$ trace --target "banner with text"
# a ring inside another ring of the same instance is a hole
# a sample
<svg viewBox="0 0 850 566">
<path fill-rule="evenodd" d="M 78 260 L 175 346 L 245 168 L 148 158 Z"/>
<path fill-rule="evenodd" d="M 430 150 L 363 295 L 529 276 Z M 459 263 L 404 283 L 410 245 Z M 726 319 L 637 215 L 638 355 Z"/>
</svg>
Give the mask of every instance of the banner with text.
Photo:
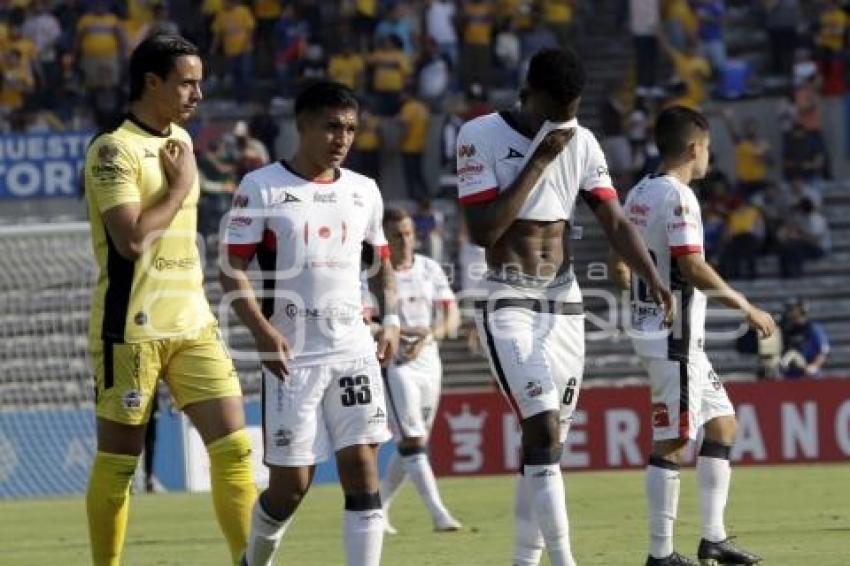
<svg viewBox="0 0 850 566">
<path fill-rule="evenodd" d="M 732 452 L 732 461 L 748 464 L 770 464 L 843 461 L 850 459 L 850 379 L 832 379 L 728 384 L 727 389 L 735 405 L 739 424 L 737 441 Z M 443 396 L 432 434 L 431 449 L 433 466 L 437 475 L 464 475 L 509 473 L 519 469 L 521 456 L 520 432 L 516 418 L 500 393 L 494 390 L 476 390 L 463 392 L 448 392 Z M 564 450 L 562 464 L 563 468 L 583 470 L 638 468 L 645 466 L 651 440 L 649 390 L 644 386 L 618 388 L 600 387 L 583 389 Z M 688 459 L 694 460 L 692 448 Z"/>
<path fill-rule="evenodd" d="M 8 134 L 0 135 L 0 199 L 59 197 L 74 197 L 80 193 L 81 173 L 84 163 L 87 146 L 92 136 L 91 132 L 56 132 L 32 134 Z"/>
</svg>

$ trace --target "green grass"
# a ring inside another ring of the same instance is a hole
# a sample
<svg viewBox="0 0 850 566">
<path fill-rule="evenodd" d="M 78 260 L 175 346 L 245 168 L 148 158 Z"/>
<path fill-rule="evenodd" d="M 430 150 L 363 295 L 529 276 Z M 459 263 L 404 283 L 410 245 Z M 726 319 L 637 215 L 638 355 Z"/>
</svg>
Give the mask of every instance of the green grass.
<svg viewBox="0 0 850 566">
<path fill-rule="evenodd" d="M 850 464 L 836 465 L 736 468 L 726 522 L 731 533 L 739 535 L 743 545 L 762 554 L 769 566 L 847 566 L 850 562 Z M 409 566 L 494 566 L 508 564 L 512 535 L 510 514 L 514 481 L 509 476 L 441 480 L 440 485 L 446 503 L 467 528 L 462 533 L 435 534 L 412 488 L 407 483 L 392 507 L 391 518 L 400 535 L 385 538 L 383 565 Z M 569 473 L 567 486 L 574 551 L 579 565 L 640 565 L 645 558 L 646 521 L 641 472 Z M 133 501 L 125 555 L 126 565 L 226 565 L 227 550 L 217 530 L 208 496 L 176 495 L 140 496 Z M 83 499 L 79 498 L 0 503 L 0 565 L 48 565 L 69 566 L 87 564 L 88 556 Z M 280 558 L 283 565 L 324 566 L 344 564 L 341 543 L 341 495 L 338 486 L 317 486 L 312 490 L 285 539 Z M 693 556 L 700 535 L 695 478 L 692 471 L 684 473 L 676 538 L 677 548 Z"/>
</svg>

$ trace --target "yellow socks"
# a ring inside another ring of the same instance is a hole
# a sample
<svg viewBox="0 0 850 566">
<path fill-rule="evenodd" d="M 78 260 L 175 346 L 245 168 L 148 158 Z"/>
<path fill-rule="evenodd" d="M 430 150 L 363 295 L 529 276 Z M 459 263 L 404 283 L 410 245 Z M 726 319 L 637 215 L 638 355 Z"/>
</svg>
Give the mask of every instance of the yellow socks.
<svg viewBox="0 0 850 566">
<path fill-rule="evenodd" d="M 251 466 L 251 442 L 245 430 L 240 429 L 207 445 L 211 468 L 210 472 L 213 502 L 218 521 L 229 545 L 234 564 L 238 562 L 245 548 L 250 531 L 252 508 L 257 496 L 257 491 Z"/>
<path fill-rule="evenodd" d="M 125 537 L 129 505 L 129 492 L 139 457 L 135 456 L 107 453 L 97 451 L 91 472 L 86 501 L 93 566 L 119 566 Z"/>
</svg>

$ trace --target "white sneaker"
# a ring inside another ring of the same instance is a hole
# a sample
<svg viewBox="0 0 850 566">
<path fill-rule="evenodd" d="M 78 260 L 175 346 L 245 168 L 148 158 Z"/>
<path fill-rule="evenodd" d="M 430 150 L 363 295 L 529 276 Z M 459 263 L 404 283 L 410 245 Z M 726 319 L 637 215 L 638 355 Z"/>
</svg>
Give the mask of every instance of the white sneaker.
<svg viewBox="0 0 850 566">
<path fill-rule="evenodd" d="M 438 532 L 452 532 L 461 530 L 464 526 L 457 520 L 449 515 L 445 515 L 434 520 L 434 530 Z"/>
<path fill-rule="evenodd" d="M 386 518 L 385 516 L 384 527 L 384 533 L 390 535 L 394 535 L 398 534 L 398 532 L 390 523 L 387 516 Z"/>
</svg>

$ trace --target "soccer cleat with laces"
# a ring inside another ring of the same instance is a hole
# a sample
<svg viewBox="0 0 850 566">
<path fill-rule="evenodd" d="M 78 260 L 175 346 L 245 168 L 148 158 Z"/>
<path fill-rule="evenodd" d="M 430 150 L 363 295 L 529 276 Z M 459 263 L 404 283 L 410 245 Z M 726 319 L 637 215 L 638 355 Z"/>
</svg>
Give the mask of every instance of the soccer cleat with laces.
<svg viewBox="0 0 850 566">
<path fill-rule="evenodd" d="M 674 551 L 666 557 L 662 558 L 657 558 L 650 556 L 647 557 L 646 566 L 698 566 L 698 564 L 686 557 L 681 555 Z"/>
<path fill-rule="evenodd" d="M 731 542 L 732 536 L 722 541 L 716 542 L 712 542 L 705 539 L 701 539 L 698 549 L 698 557 L 701 566 L 747 566 L 755 564 L 761 561 L 761 557 L 737 547 Z"/>
</svg>

